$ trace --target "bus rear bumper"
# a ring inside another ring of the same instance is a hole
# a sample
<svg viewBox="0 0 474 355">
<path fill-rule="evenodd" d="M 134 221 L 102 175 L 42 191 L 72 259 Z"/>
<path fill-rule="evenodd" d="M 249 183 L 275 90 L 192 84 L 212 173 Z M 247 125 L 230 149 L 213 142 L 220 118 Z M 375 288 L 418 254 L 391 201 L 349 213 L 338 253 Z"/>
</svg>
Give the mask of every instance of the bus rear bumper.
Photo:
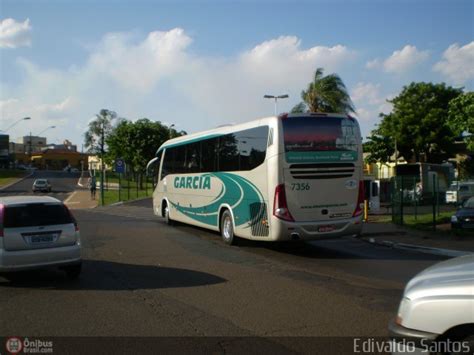
<svg viewBox="0 0 474 355">
<path fill-rule="evenodd" d="M 329 239 L 353 235 L 359 235 L 362 231 L 362 216 L 358 217 L 334 221 L 310 222 L 291 222 L 282 220 L 275 218 L 273 220 L 272 228 L 274 232 L 274 240 L 316 240 Z"/>
</svg>

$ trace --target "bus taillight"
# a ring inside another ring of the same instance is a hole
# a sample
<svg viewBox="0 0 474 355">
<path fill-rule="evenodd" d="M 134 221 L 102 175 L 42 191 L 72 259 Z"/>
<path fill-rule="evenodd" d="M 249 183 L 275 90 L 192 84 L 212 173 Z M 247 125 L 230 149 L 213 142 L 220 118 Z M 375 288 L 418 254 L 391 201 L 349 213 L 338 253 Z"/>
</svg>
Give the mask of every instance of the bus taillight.
<svg viewBox="0 0 474 355">
<path fill-rule="evenodd" d="M 276 186 L 274 199 L 273 211 L 273 215 L 278 218 L 288 221 L 295 222 L 288 208 L 285 190 L 285 184 L 281 184 Z"/>
<path fill-rule="evenodd" d="M 361 215 L 363 213 L 364 199 L 364 183 L 361 179 L 359 182 L 358 196 L 355 211 L 354 209 L 353 217 L 357 217 Z"/>
</svg>

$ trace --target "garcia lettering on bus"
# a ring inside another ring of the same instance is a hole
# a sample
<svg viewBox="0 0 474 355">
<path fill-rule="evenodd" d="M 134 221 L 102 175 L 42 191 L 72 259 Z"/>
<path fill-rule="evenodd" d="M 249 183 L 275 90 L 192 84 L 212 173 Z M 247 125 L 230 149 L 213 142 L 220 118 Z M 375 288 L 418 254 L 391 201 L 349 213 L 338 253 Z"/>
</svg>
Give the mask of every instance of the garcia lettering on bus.
<svg viewBox="0 0 474 355">
<path fill-rule="evenodd" d="M 178 189 L 178 188 L 193 189 L 210 189 L 211 187 L 211 176 L 207 176 L 203 175 L 205 176 L 195 176 L 179 177 L 175 177 L 174 182 L 174 187 Z"/>
</svg>

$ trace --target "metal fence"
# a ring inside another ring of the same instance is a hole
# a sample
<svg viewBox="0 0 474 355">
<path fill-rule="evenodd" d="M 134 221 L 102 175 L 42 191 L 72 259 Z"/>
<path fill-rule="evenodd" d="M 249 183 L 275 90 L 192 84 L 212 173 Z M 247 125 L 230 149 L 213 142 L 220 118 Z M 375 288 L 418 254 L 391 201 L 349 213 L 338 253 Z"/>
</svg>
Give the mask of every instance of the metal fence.
<svg viewBox="0 0 474 355">
<path fill-rule="evenodd" d="M 447 199 L 448 192 L 452 187 L 446 186 L 445 182 L 440 180 L 436 174 L 434 174 L 424 181 L 418 176 L 397 176 L 392 178 L 390 182 L 390 190 L 392 213 L 392 221 L 397 224 L 404 225 L 404 224 L 418 226 L 425 229 L 431 229 L 435 230 L 440 225 L 449 225 L 451 216 L 455 211 L 460 202 Z M 464 185 L 460 181 L 459 185 Z"/>
<path fill-rule="evenodd" d="M 148 176 L 144 173 L 128 172 L 123 174 L 107 171 L 104 177 L 104 204 L 108 204 L 152 196 L 154 190 L 155 184 L 153 177 Z"/>
</svg>

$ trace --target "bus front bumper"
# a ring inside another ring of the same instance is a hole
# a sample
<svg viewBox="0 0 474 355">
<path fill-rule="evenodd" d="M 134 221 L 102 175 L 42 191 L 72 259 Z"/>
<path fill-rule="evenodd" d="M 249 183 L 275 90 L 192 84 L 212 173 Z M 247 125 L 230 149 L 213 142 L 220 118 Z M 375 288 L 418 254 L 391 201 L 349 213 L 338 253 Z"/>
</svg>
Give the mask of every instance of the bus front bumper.
<svg viewBox="0 0 474 355">
<path fill-rule="evenodd" d="M 341 220 L 332 220 L 313 222 L 290 222 L 273 217 L 272 222 L 272 228 L 274 232 L 273 238 L 276 240 L 318 240 L 336 238 L 344 236 L 359 235 L 362 231 L 362 216 Z"/>
</svg>

